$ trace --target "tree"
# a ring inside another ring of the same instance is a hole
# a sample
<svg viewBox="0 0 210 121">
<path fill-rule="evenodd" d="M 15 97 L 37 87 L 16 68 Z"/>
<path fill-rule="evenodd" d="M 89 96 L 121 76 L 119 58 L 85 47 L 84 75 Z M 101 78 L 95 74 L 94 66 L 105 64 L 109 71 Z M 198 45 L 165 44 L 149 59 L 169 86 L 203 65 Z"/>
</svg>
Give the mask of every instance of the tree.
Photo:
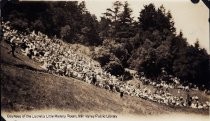
<svg viewBox="0 0 210 121">
<path fill-rule="evenodd" d="M 99 48 L 97 52 L 93 54 L 93 59 L 97 60 L 100 64 L 102 67 L 109 63 L 110 59 L 111 61 L 111 56 L 113 56 L 108 49 L 103 48 Z"/>
<path fill-rule="evenodd" d="M 83 20 L 82 18 L 83 26 L 81 30 L 81 33 L 83 37 L 83 40 L 79 40 L 84 42 L 82 42 L 82 43 L 90 45 L 97 45 L 102 44 L 102 42 L 100 38 L 99 37 L 98 30 L 97 32 L 98 28 L 97 30 L 98 26 L 98 21 L 97 21 L 95 16 L 91 15 L 89 12 L 85 12 L 87 13 L 83 14 Z"/>
<path fill-rule="evenodd" d="M 68 42 L 71 42 L 71 40 L 73 36 L 72 34 L 72 30 L 70 26 L 69 25 L 65 25 L 65 26 L 61 28 L 61 30 L 60 35 L 62 39 Z"/>
<path fill-rule="evenodd" d="M 171 41 L 166 41 L 168 40 L 164 41 L 159 45 L 161 46 L 158 46 L 155 50 L 157 57 L 156 62 L 159 70 L 161 70 L 161 68 L 164 68 L 165 70 L 168 74 L 172 74 L 172 71 L 171 66 L 173 62 L 172 57 L 174 56 L 170 53 Z"/>
<path fill-rule="evenodd" d="M 156 77 L 159 73 L 158 67 L 157 64 L 157 56 L 155 52 L 155 49 L 153 48 L 154 44 L 154 42 L 153 42 L 148 39 L 146 39 L 142 46 L 141 45 L 138 49 L 134 50 L 134 52 L 130 59 L 129 60 L 130 66 L 131 68 L 135 68 L 139 73 L 144 72 L 146 75 L 147 76 L 151 78 Z"/>
<path fill-rule="evenodd" d="M 157 30 L 159 30 L 161 32 L 167 31 L 167 30 L 171 32 L 172 33 L 174 33 L 175 32 L 174 23 L 172 19 L 172 17 L 170 12 L 169 10 L 166 14 L 165 9 L 163 6 L 162 6 L 156 10 L 155 6 L 152 4 L 148 4 L 150 5 L 145 5 L 143 10 L 141 10 L 139 20 L 139 24 L 141 29 L 146 30 L 152 31 Z"/>
<path fill-rule="evenodd" d="M 87 12 L 86 5 L 85 1 L 81 1 L 83 2 L 79 3 L 79 6 L 78 6 L 82 14 L 85 14 Z"/>
<path fill-rule="evenodd" d="M 209 83 L 210 78 L 209 73 L 210 73 L 209 68 L 209 56 L 206 51 L 205 49 L 201 49 L 199 45 L 199 42 L 197 41 L 194 46 L 190 45 L 187 44 L 186 39 L 183 38 L 183 35 L 181 31 L 180 34 L 172 41 L 171 52 L 174 56 L 173 57 L 173 64 L 172 68 L 173 72 L 174 75 L 180 78 L 182 83 L 192 83 L 197 85 L 201 87 L 202 85 L 206 85 L 207 88 L 209 88 L 208 86 L 210 82 Z"/>
<path fill-rule="evenodd" d="M 200 49 L 200 45 L 198 40 L 196 40 L 195 44 L 194 42 L 194 46 L 198 51 Z"/>
<path fill-rule="evenodd" d="M 132 36 L 133 36 L 133 32 L 131 28 L 133 20 L 133 17 L 131 17 L 132 11 L 129 7 L 129 5 L 127 1 L 126 1 L 123 6 L 123 10 L 119 17 L 119 22 L 117 26 L 119 28 L 115 28 L 117 29 L 116 35 L 117 34 L 116 36 L 120 38 L 128 38 Z"/>
<path fill-rule="evenodd" d="M 110 61 L 104 68 L 105 70 L 113 75 L 118 76 L 123 75 L 124 71 L 124 68 L 123 67 L 119 62 L 115 61 Z"/>
<path fill-rule="evenodd" d="M 109 37 L 115 37 L 116 35 L 116 34 L 118 27 L 119 22 L 119 18 L 121 11 L 122 6 L 123 4 L 119 1 L 117 1 L 113 3 L 113 9 L 109 8 L 107 8 L 106 12 L 104 14 L 106 18 L 110 20 L 109 31 L 108 30 L 109 34 Z"/>
<path fill-rule="evenodd" d="M 33 28 L 37 31 L 43 30 L 41 31 L 44 32 L 45 32 L 45 28 L 46 29 L 43 23 L 40 19 L 36 19 L 38 20 L 35 20 L 33 24 Z"/>
<path fill-rule="evenodd" d="M 121 75 L 124 73 L 124 69 L 122 65 L 120 60 L 108 49 L 103 46 L 95 53 L 94 54 L 93 58 L 99 62 L 103 69 L 112 74 L 116 76 Z"/>
<path fill-rule="evenodd" d="M 143 10 L 141 10 L 139 19 L 139 24 L 141 29 L 146 30 L 147 30 L 151 29 L 155 27 L 155 18 L 156 20 L 155 16 L 156 10 L 155 11 L 155 6 L 152 4 L 148 4 L 150 5 L 145 5 Z"/>
<path fill-rule="evenodd" d="M 109 31 L 108 33 L 111 24 L 111 20 L 105 17 L 101 17 L 101 19 L 99 23 L 99 34 L 100 38 L 104 39 L 108 39 L 106 38 L 112 35 L 109 35 Z"/>
<path fill-rule="evenodd" d="M 108 8 L 106 13 L 104 13 L 107 17 L 111 19 L 114 24 L 115 25 L 116 25 L 119 18 L 120 12 L 121 6 L 122 8 L 122 3 L 119 1 L 117 1 L 113 3 L 113 10 L 109 8 Z"/>
</svg>

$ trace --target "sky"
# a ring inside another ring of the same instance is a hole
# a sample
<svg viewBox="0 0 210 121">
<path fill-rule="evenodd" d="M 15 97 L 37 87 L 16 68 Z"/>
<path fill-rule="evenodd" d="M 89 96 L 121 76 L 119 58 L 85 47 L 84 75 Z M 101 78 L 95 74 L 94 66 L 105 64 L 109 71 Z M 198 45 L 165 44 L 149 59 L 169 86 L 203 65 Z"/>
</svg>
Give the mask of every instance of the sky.
<svg viewBox="0 0 210 121">
<path fill-rule="evenodd" d="M 194 44 L 196 40 L 198 40 L 200 44 L 201 47 L 204 48 L 210 53 L 209 32 L 209 22 L 208 24 L 209 10 L 201 0 L 198 4 L 194 4 L 189 0 L 127 0 L 130 5 L 130 7 L 133 11 L 133 16 L 136 20 L 139 15 L 140 10 L 143 9 L 143 5 L 147 5 L 150 3 L 154 3 L 155 6 L 158 7 L 162 4 L 166 9 L 167 11 L 171 11 L 173 19 L 175 23 L 175 26 L 178 34 L 181 30 L 183 32 L 184 36 L 190 44 Z M 93 14 L 95 14 L 99 21 L 102 14 L 102 13 L 106 12 L 106 9 L 112 7 L 112 3 L 116 0 L 85 0 L 87 9 Z M 123 1 L 125 0 L 120 0 Z"/>
</svg>

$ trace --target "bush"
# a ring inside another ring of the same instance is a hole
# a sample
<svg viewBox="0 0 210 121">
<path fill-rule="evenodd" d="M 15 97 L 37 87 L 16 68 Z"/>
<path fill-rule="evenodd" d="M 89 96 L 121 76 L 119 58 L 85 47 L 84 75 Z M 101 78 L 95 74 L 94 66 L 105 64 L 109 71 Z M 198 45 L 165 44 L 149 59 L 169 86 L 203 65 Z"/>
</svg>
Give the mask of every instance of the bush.
<svg viewBox="0 0 210 121">
<path fill-rule="evenodd" d="M 130 73 L 131 72 L 125 71 L 124 74 L 123 78 L 124 77 L 123 79 L 126 81 L 126 80 L 130 80 L 134 78 L 133 77 Z"/>
<path fill-rule="evenodd" d="M 99 62 L 102 67 L 106 65 L 110 60 L 111 56 L 111 52 L 110 54 L 109 50 L 102 48 L 101 48 L 97 50 L 98 51 L 93 54 L 94 55 L 93 58 L 94 59 Z"/>
<path fill-rule="evenodd" d="M 119 75 L 123 75 L 124 71 L 124 70 L 123 66 L 119 63 L 115 61 L 111 61 L 106 65 L 104 67 L 105 70 L 113 75 L 118 76 Z"/>
</svg>

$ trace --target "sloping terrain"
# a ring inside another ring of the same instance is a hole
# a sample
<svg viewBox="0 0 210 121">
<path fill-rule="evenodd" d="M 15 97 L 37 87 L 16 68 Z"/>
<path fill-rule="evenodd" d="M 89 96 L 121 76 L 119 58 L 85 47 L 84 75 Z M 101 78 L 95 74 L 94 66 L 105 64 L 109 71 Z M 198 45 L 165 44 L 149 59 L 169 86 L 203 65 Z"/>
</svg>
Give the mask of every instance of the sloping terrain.
<svg viewBox="0 0 210 121">
<path fill-rule="evenodd" d="M 119 93 L 114 93 L 86 83 L 82 81 L 71 78 L 50 74 L 41 69 L 39 64 L 31 60 L 27 57 L 20 54 L 18 49 L 16 53 L 17 57 L 13 57 L 12 54 L 9 54 L 10 48 L 5 42 L 1 42 L 1 67 L 0 71 L 1 75 L 1 110 L 6 111 L 23 111 L 27 110 L 48 109 L 57 109 L 68 110 L 76 112 L 106 112 L 133 114 L 143 115 L 146 114 L 161 114 L 177 112 L 191 113 L 208 114 L 208 110 L 202 110 L 186 108 L 180 108 L 170 107 L 135 97 L 128 96 L 126 95 L 120 98 Z"/>
</svg>

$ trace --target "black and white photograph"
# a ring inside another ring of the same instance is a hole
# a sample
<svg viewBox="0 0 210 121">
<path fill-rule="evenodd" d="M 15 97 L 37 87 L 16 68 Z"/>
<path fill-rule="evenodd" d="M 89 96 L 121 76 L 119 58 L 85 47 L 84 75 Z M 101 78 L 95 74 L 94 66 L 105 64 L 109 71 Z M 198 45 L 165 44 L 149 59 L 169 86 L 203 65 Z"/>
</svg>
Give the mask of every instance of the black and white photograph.
<svg viewBox="0 0 210 121">
<path fill-rule="evenodd" d="M 210 121 L 210 33 L 210 0 L 74 0 L 1 0 L 0 5 L 1 24 L 0 25 L 0 68 L 1 90 L 1 121 L 103 121 L 107 120 L 112 121 Z"/>
</svg>

